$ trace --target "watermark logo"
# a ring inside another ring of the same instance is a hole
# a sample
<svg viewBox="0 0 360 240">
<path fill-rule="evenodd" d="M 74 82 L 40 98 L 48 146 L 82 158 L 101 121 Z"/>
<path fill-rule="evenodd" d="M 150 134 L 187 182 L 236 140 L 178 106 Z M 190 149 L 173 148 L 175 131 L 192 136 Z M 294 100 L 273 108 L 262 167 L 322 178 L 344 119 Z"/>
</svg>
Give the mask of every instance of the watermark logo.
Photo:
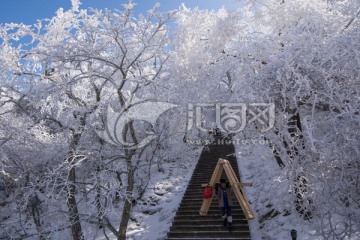
<svg viewBox="0 0 360 240">
<path fill-rule="evenodd" d="M 108 106 L 107 113 L 107 119 L 104 131 L 97 131 L 97 134 L 105 141 L 114 145 L 122 146 L 127 149 L 136 149 L 144 147 L 157 137 L 155 132 L 152 130 L 146 132 L 147 136 L 138 142 L 128 142 L 124 137 L 126 128 L 128 124 L 135 120 L 140 120 L 145 121 L 149 123 L 153 126 L 155 126 L 157 120 L 161 114 L 168 110 L 177 106 L 177 105 L 171 103 L 159 102 L 143 101 L 136 99 L 134 99 L 131 104 L 126 104 L 123 111 L 119 112 L 115 112 L 112 107 Z"/>
<path fill-rule="evenodd" d="M 188 104 L 188 131 L 192 129 L 194 125 L 200 130 L 205 132 L 210 131 L 208 127 L 203 126 L 206 117 L 204 113 L 204 109 L 213 109 L 215 112 L 216 127 L 222 132 L 235 133 L 243 131 L 248 123 L 254 123 L 261 132 L 265 132 L 269 130 L 274 126 L 275 120 L 275 107 L 273 103 L 252 103 L 248 104 L 244 103 L 217 103 L 213 104 L 209 103 L 202 103 L 192 104 Z"/>
<path fill-rule="evenodd" d="M 260 131 L 263 132 L 269 131 L 274 126 L 275 120 L 275 107 L 274 103 L 251 103 L 248 108 L 247 111 L 250 118 L 248 122 L 250 123 L 254 123 L 258 126 Z"/>
<path fill-rule="evenodd" d="M 248 104 L 242 103 L 197 103 L 195 104 L 188 104 L 188 118 L 187 131 L 190 131 L 194 126 L 204 132 L 209 132 L 209 127 L 203 126 L 205 116 L 203 109 L 212 109 L 215 114 L 216 127 L 223 132 L 232 134 L 243 131 L 247 124 L 251 123 L 255 124 L 258 130 L 265 132 L 269 130 L 274 126 L 275 118 L 275 108 L 273 103 L 252 103 Z M 144 147 L 157 137 L 156 133 L 153 129 L 146 131 L 146 137 L 137 142 L 129 142 L 126 138 L 126 133 L 128 124 L 135 120 L 144 121 L 150 123 L 153 128 L 159 116 L 171 108 L 178 107 L 174 104 L 165 102 L 143 101 L 135 98 L 130 102 L 126 103 L 121 112 L 114 111 L 112 107 L 108 106 L 105 127 L 103 131 L 97 131 L 98 135 L 107 142 L 116 145 L 121 146 L 127 149 L 136 149 Z"/>
<path fill-rule="evenodd" d="M 273 143 L 271 141 L 264 138 L 243 139 L 238 138 L 220 138 L 216 139 L 188 139 L 187 142 L 188 143 L 192 145 L 200 146 L 211 145 L 264 145 L 269 146 Z"/>
</svg>

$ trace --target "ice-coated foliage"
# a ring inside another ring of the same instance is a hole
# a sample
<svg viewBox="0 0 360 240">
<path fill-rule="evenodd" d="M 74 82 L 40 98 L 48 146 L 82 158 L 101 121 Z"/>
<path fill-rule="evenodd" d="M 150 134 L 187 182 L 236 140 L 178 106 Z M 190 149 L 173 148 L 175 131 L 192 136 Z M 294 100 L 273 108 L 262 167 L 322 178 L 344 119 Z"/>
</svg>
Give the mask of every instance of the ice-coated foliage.
<svg viewBox="0 0 360 240">
<path fill-rule="evenodd" d="M 256 201 L 270 204 L 280 215 L 298 215 L 306 219 L 315 236 L 327 239 L 344 239 L 348 237 L 356 238 L 359 230 L 359 165 L 357 160 L 359 151 L 359 109 L 359 91 L 360 87 L 359 68 L 360 35 L 359 22 L 359 3 L 355 1 L 283 1 L 247 1 L 239 12 L 223 9 L 218 12 L 209 12 L 196 9 L 192 10 L 182 8 L 178 18 L 178 37 L 176 47 L 177 66 L 185 76 L 182 81 L 183 86 L 197 86 L 196 90 L 188 89 L 197 94 L 190 96 L 204 102 L 274 102 L 276 110 L 276 122 L 274 128 L 263 135 L 252 126 L 248 126 L 243 133 L 237 135 L 240 139 L 263 137 L 272 143 L 271 147 L 279 167 L 284 171 L 277 177 L 288 181 L 288 190 L 293 196 L 276 196 L 287 201 L 271 200 L 272 191 L 266 199 Z M 265 233 L 273 230 L 277 217 L 271 218 L 263 204 L 258 205 L 260 212 L 259 217 L 262 221 L 261 229 L 252 230 Z M 279 183 L 277 194 L 285 194 Z"/>
<path fill-rule="evenodd" d="M 73 239 L 111 238 L 125 239 L 129 219 L 145 228 L 137 212 L 161 201 L 154 194 L 165 194 L 157 185 L 175 191 L 170 182 L 157 183 L 163 174 L 178 184 L 180 175 L 186 170 L 166 173 L 162 165 L 179 164 L 179 169 L 186 169 L 189 159 L 199 150 L 186 141 L 190 139 L 208 140 L 208 134 L 196 130 L 185 132 L 187 125 L 187 103 L 275 103 L 275 127 L 262 134 L 254 123 L 235 136 L 241 139 L 257 138 L 269 143 L 271 167 L 277 170 L 260 172 L 263 163 L 249 164 L 247 176 L 263 175 L 255 181 L 254 190 L 267 191 L 260 181 L 271 175 L 274 180 L 268 195 L 251 193 L 260 224 L 258 229 L 253 229 L 265 238 L 272 229 L 282 232 L 280 224 L 289 219 L 306 219 L 302 222 L 317 239 L 355 239 L 360 230 L 359 148 L 360 144 L 360 6 L 357 0 L 331 1 L 311 0 L 276 0 L 244 1 L 242 9 L 232 10 L 223 8 L 218 11 L 188 9 L 184 4 L 176 11 L 158 13 L 158 3 L 145 15 L 134 16 L 135 1 L 130 1 L 119 10 L 82 9 L 80 0 L 72 0 L 71 10 L 59 9 L 54 17 L 29 26 L 22 24 L 4 24 L 0 26 L 0 238 Z M 154 126 L 142 121 L 131 121 L 121 135 L 132 143 L 138 142 L 150 132 L 156 132 L 158 137 L 144 148 L 134 150 L 112 145 L 98 136 L 97 132 L 106 129 L 108 106 L 120 113 L 136 100 L 174 103 L 179 107 L 162 114 Z M 169 225 L 172 215 L 161 217 Z M 158 238 L 164 237 L 165 232 L 160 232 Z M 278 225 L 277 219 L 280 215 L 282 219 Z M 175 25 L 167 24 L 174 19 Z"/>
<path fill-rule="evenodd" d="M 156 92 L 145 94 L 143 89 L 161 79 L 162 70 L 169 56 L 167 49 L 169 42 L 168 31 L 165 24 L 172 18 L 173 12 L 162 14 L 157 11 L 157 6 L 146 16 L 134 17 L 131 2 L 122 10 L 115 11 L 90 9 L 80 9 L 80 2 L 74 0 L 72 9 L 65 11 L 60 8 L 52 19 L 40 21 L 32 27 L 21 24 L 6 24 L 1 27 L 1 77 L 1 183 L 1 191 L 6 192 L 5 208 L 14 208 L 14 212 L 4 212 L 1 216 L 1 237 L 19 238 L 32 236 L 39 239 L 63 238 L 64 230 L 71 229 L 72 239 L 93 238 L 98 234 L 103 235 L 111 234 L 119 239 L 125 239 L 127 226 L 130 216 L 131 207 L 139 201 L 147 189 L 155 169 L 160 170 L 163 161 L 178 157 L 168 155 L 167 140 L 171 135 L 172 143 L 182 137 L 173 134 L 169 124 L 157 126 L 158 138 L 144 148 L 136 150 L 127 150 L 119 146 L 113 146 L 97 136 L 96 131 L 105 128 L 106 120 L 106 111 L 109 106 L 119 111 L 129 106 L 136 94 L 144 101 L 157 100 Z M 124 137 L 131 142 L 141 140 L 148 125 L 134 121 L 129 125 Z M 99 231 L 87 231 L 90 227 L 103 230 Z"/>
</svg>

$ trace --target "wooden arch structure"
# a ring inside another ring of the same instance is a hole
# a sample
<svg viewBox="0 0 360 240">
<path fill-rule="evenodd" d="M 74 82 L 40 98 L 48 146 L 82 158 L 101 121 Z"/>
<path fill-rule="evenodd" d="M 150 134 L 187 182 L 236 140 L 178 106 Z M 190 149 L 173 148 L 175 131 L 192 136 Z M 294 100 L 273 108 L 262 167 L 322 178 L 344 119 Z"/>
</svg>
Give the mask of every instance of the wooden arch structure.
<svg viewBox="0 0 360 240">
<path fill-rule="evenodd" d="M 228 160 L 220 158 L 216 166 L 209 183 L 202 185 L 211 186 L 214 190 L 215 184 L 219 181 L 224 169 L 228 179 L 231 187 L 235 194 L 236 198 L 240 205 L 245 215 L 248 220 L 254 219 L 254 215 L 251 209 L 251 207 L 243 190 L 243 186 L 252 186 L 252 183 L 242 183 L 238 180 L 236 175 Z M 212 197 L 207 199 L 203 199 L 203 202 L 199 214 L 202 216 L 207 215 L 209 209 L 214 196 L 214 192 Z"/>
</svg>

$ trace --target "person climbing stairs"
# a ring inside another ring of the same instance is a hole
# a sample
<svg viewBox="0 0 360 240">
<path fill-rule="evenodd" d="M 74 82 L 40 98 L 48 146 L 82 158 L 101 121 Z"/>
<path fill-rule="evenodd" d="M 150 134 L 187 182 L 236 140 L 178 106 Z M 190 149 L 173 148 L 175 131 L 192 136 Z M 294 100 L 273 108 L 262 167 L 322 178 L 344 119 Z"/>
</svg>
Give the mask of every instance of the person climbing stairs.
<svg viewBox="0 0 360 240">
<path fill-rule="evenodd" d="M 216 199 L 213 200 L 207 215 L 203 216 L 198 215 L 203 202 L 203 189 L 201 185 L 209 182 L 219 158 L 227 159 L 230 163 L 236 174 L 238 179 L 240 179 L 237 163 L 234 145 L 230 144 L 213 144 L 204 149 L 196 166 L 193 173 L 170 229 L 167 235 L 167 240 L 194 239 L 210 240 L 219 239 L 228 240 L 232 239 L 247 240 L 251 239 L 248 222 L 239 204 L 236 201 L 232 209 L 232 226 L 231 231 L 226 227 L 223 226 L 223 221 L 219 209 L 219 205 Z M 225 173 L 220 178 L 226 178 Z"/>
</svg>

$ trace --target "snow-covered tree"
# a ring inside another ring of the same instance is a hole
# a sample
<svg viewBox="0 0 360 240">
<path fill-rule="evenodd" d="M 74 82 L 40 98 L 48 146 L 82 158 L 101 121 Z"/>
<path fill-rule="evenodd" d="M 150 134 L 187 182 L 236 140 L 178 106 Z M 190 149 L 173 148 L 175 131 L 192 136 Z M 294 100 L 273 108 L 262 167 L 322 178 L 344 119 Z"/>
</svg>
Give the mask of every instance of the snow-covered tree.
<svg viewBox="0 0 360 240">
<path fill-rule="evenodd" d="M 36 237 L 40 239 L 55 238 L 70 228 L 73 239 L 85 239 L 101 234 L 108 238 L 109 230 L 117 239 L 125 239 L 127 227 L 134 205 L 142 199 L 154 171 L 162 171 L 161 163 L 169 156 L 175 156 L 179 150 L 185 154 L 183 141 L 196 137 L 209 137 L 199 131 L 187 131 L 188 103 L 274 103 L 276 112 L 274 128 L 264 133 L 259 124 L 250 124 L 236 137 L 257 136 L 269 140 L 274 159 L 283 173 L 279 178 L 284 178 L 289 183 L 288 194 L 275 203 L 270 198 L 257 201 L 273 206 L 270 212 L 258 211 L 263 223 L 273 213 L 296 214 L 310 221 L 317 234 L 327 238 L 342 239 L 352 236 L 358 230 L 359 188 L 359 102 L 359 4 L 357 0 L 334 1 L 299 1 L 275 0 L 245 1 L 242 9 L 232 10 L 207 11 L 182 7 L 177 12 L 159 13 L 156 6 L 145 15 L 134 16 L 132 1 L 123 5 L 124 10 L 80 9 L 80 1 L 74 0 L 71 10 L 59 9 L 54 17 L 31 26 L 20 24 L 0 25 L 0 149 L 0 192 L 8 195 L 7 208 L 16 212 L 0 212 L 1 236 L 15 238 Z M 181 107 L 162 114 L 152 125 L 141 120 L 119 118 L 118 113 L 131 116 L 133 106 L 148 114 L 147 109 L 138 107 L 153 102 L 167 102 L 158 109 L 167 109 L 174 103 Z M 140 148 L 131 148 L 154 132 L 158 136 Z M 175 17 L 176 25 L 173 36 L 169 34 L 166 24 Z M 96 233 L 86 230 L 95 226 L 99 229 Z M 121 127 L 123 131 L 117 135 L 111 134 Z"/>
<path fill-rule="evenodd" d="M 238 137 L 261 135 L 271 142 L 271 149 L 280 168 L 284 169 L 293 198 L 287 200 L 293 203 L 293 210 L 313 222 L 318 222 L 317 234 L 321 234 L 326 238 L 335 237 L 342 238 L 350 236 L 356 232 L 357 213 L 359 197 L 357 187 L 358 175 L 353 171 L 358 171 L 356 160 L 359 139 L 357 131 L 359 108 L 358 90 L 359 86 L 358 56 L 359 22 L 358 16 L 359 6 L 357 1 L 334 2 L 316 1 L 288 1 L 247 1 L 240 14 L 221 9 L 218 13 L 183 8 L 178 18 L 179 26 L 177 49 L 179 70 L 187 75 L 182 84 L 186 86 L 198 86 L 193 89 L 202 101 L 262 102 L 275 104 L 276 120 L 273 129 L 265 133 L 256 130 L 259 126 L 249 125 L 243 135 Z M 277 210 L 280 212 L 287 208 L 280 206 Z"/>
<path fill-rule="evenodd" d="M 157 140 L 140 149 L 129 149 L 111 145 L 99 137 L 95 132 L 106 127 L 106 113 L 109 106 L 120 112 L 132 107 L 133 99 L 139 98 L 143 101 L 156 100 L 156 94 L 149 94 L 143 89 L 159 80 L 169 54 L 166 50 L 169 41 L 167 29 L 165 25 L 172 17 L 173 13 L 162 14 L 157 12 L 158 5 L 149 11 L 147 16 L 133 16 L 133 2 L 124 5 L 124 11 L 79 10 L 79 1 L 73 1 L 73 9 L 66 11 L 59 9 L 54 17 L 48 21 L 39 21 L 35 26 L 25 26 L 21 24 L 7 24 L 2 26 L 1 67 L 7 70 L 2 72 L 2 117 L 4 121 L 2 137 L 2 177 L 15 186 L 12 195 L 20 213 L 19 224 L 15 226 L 4 224 L 4 236 L 23 236 L 38 235 L 40 239 L 49 238 L 70 226 L 73 239 L 83 239 L 88 237 L 84 227 L 90 224 L 103 228 L 106 237 L 106 230 L 110 230 L 118 239 L 125 239 L 127 226 L 131 213 L 132 206 L 142 197 L 150 177 L 149 169 L 159 161 L 158 154 L 166 143 L 165 135 L 160 135 Z M 122 137 L 133 143 L 139 142 L 144 135 L 142 129 L 150 126 L 132 120 L 126 127 Z M 166 125 L 159 125 L 157 131 L 166 131 Z M 32 213 L 33 221 L 28 221 L 24 216 Z M 30 230 L 24 231 L 23 221 Z M 52 218 L 51 223 L 45 220 Z M 29 227 L 34 223 L 36 228 Z"/>
</svg>

